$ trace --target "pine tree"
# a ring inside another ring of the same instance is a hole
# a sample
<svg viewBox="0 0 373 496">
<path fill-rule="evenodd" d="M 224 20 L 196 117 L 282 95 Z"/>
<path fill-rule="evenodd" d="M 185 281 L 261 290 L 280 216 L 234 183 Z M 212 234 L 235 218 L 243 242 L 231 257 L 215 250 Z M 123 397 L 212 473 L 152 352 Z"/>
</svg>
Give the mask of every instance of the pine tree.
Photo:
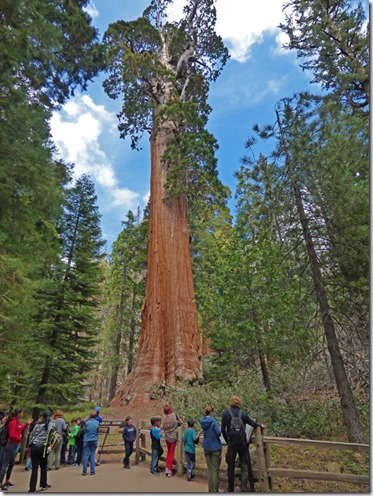
<svg viewBox="0 0 373 496">
<path fill-rule="evenodd" d="M 54 405 L 70 403 L 75 401 L 84 394 L 83 385 L 88 373 L 97 362 L 93 352 L 97 339 L 99 328 L 99 282 L 103 242 L 101 238 L 100 221 L 93 181 L 84 174 L 67 193 L 66 205 L 57 229 L 60 237 L 61 247 L 59 258 L 49 269 L 49 277 L 45 279 L 43 290 L 36 295 L 38 310 L 35 316 L 35 329 L 30 339 L 35 354 L 31 358 L 33 369 L 26 382 L 28 388 L 24 395 L 35 403 L 34 416 L 38 415 L 39 409 L 48 405 Z"/>
<path fill-rule="evenodd" d="M 366 109 L 370 101 L 369 48 L 369 25 L 366 21 L 366 15 L 362 4 L 348 0 L 290 0 L 283 5 L 286 16 L 286 22 L 279 25 L 289 37 L 289 42 L 285 44 L 285 48 L 296 50 L 298 57 L 309 59 L 301 64 L 302 68 L 312 70 L 315 76 L 313 82 L 321 83 L 324 88 L 331 91 L 339 97 L 344 96 L 352 107 Z"/>
</svg>

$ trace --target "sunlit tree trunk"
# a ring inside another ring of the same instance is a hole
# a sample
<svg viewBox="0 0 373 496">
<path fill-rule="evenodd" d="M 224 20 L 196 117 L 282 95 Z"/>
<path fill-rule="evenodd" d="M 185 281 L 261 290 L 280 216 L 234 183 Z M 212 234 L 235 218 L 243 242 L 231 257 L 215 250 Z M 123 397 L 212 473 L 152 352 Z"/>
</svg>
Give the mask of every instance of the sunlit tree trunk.
<svg viewBox="0 0 373 496">
<path fill-rule="evenodd" d="M 190 235 L 187 219 L 187 199 L 185 195 L 174 199 L 166 199 L 165 186 L 167 178 L 167 165 L 162 163 L 161 158 L 168 143 L 172 136 L 172 127 L 165 124 L 151 138 L 151 183 L 147 286 L 142 311 L 142 328 L 136 364 L 125 384 L 120 390 L 114 403 L 126 404 L 137 394 L 148 393 L 152 387 L 165 381 L 167 386 L 173 385 L 178 381 L 192 383 L 202 378 L 201 359 L 201 344 L 194 290 L 191 258 Z"/>
</svg>

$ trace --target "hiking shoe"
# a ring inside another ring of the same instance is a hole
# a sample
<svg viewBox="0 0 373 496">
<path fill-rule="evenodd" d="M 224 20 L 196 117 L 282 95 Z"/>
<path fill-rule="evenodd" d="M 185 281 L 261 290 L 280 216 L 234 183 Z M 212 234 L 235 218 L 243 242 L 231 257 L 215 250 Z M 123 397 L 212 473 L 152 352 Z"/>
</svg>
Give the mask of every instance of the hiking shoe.
<svg viewBox="0 0 373 496">
<path fill-rule="evenodd" d="M 7 488 L 15 486 L 14 485 L 14 483 L 12 483 L 9 481 L 4 484 Z"/>
<path fill-rule="evenodd" d="M 187 480 L 190 481 L 192 476 L 191 477 L 191 472 L 189 469 L 187 472 Z"/>
<path fill-rule="evenodd" d="M 150 472 L 150 475 L 153 476 L 159 477 L 159 473 L 155 472 Z"/>
<path fill-rule="evenodd" d="M 76 468 L 79 466 L 77 465 L 79 464 L 75 463 L 71 465 L 72 468 Z"/>
<path fill-rule="evenodd" d="M 8 490 L 8 486 L 6 486 L 5 484 L 0 486 L 1 491 L 7 491 Z"/>
<path fill-rule="evenodd" d="M 82 473 L 82 476 L 87 476 L 87 473 Z"/>
</svg>

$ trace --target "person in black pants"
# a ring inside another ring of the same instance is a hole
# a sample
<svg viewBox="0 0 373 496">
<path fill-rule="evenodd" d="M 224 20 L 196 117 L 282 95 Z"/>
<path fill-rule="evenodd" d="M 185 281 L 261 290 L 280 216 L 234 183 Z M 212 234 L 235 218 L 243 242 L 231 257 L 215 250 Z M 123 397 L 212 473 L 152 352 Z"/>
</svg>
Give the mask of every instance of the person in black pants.
<svg viewBox="0 0 373 496">
<path fill-rule="evenodd" d="M 76 466 L 80 466 L 82 462 L 83 448 L 84 437 L 85 429 L 85 421 L 83 420 L 82 419 L 79 425 L 80 428 L 76 437 L 76 448 L 77 446 L 76 455 Z"/>
<path fill-rule="evenodd" d="M 237 396 L 232 396 L 229 402 L 229 408 L 223 413 L 221 427 L 222 434 L 225 440 L 228 445 L 226 457 L 226 462 L 228 466 L 228 485 L 227 492 L 234 492 L 234 475 L 236 458 L 238 453 L 241 471 L 241 492 L 247 492 L 248 481 L 250 475 L 250 491 L 255 492 L 254 481 L 252 474 L 251 465 L 249 471 L 249 462 L 248 441 L 244 432 L 246 423 L 255 428 L 259 427 L 263 429 L 267 428 L 264 424 L 260 424 L 249 418 L 245 411 L 240 409 L 241 403 L 241 399 Z M 231 429 L 231 424 L 234 417 L 241 418 L 243 431 L 242 435 L 233 433 Z"/>
<path fill-rule="evenodd" d="M 36 423 L 30 434 L 30 447 L 32 468 L 28 492 L 36 492 L 36 488 L 38 475 L 38 469 L 40 465 L 40 488 L 43 492 L 51 487 L 47 482 L 47 466 L 48 454 L 52 447 L 49 438 L 50 434 L 49 427 L 49 412 L 45 412 L 40 421 Z"/>
</svg>

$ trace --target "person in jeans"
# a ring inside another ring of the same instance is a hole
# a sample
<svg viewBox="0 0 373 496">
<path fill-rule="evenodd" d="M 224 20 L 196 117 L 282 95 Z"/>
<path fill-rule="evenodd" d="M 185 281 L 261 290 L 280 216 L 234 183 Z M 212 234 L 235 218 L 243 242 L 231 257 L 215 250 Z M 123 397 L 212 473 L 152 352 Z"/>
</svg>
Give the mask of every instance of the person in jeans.
<svg viewBox="0 0 373 496">
<path fill-rule="evenodd" d="M 76 448 L 76 436 L 79 430 L 79 426 L 77 422 L 77 418 L 73 418 L 71 421 L 71 430 L 68 435 L 69 440 L 68 441 L 69 452 L 68 453 L 68 459 L 67 463 L 70 465 L 74 464 L 75 460 Z"/>
<path fill-rule="evenodd" d="M 159 417 L 152 417 L 151 420 L 151 426 L 150 433 L 152 444 L 151 443 L 152 453 L 150 469 L 150 475 L 155 476 L 159 476 L 158 462 L 160 457 L 163 453 L 163 449 L 161 445 L 161 439 L 162 435 L 160 426 L 161 420 Z"/>
<path fill-rule="evenodd" d="M 204 437 L 202 444 L 208 469 L 208 488 L 209 492 L 218 492 L 219 480 L 219 470 L 221 462 L 222 445 L 220 440 L 221 432 L 219 425 L 213 414 L 213 407 L 208 405 L 205 409 L 205 416 L 199 420 L 203 431 Z"/>
<path fill-rule="evenodd" d="M 194 472 L 195 466 L 195 446 L 199 441 L 199 436 L 197 436 L 194 427 L 194 421 L 192 420 L 187 421 L 188 429 L 184 433 L 183 439 L 184 445 L 184 451 L 186 460 L 187 470 L 187 480 L 192 482 L 195 478 Z"/>
<path fill-rule="evenodd" d="M 87 475 L 88 457 L 90 462 L 90 471 L 91 475 L 95 475 L 95 452 L 98 445 L 99 429 L 99 423 L 96 417 L 96 412 L 93 412 L 90 416 L 89 420 L 86 421 L 85 426 L 85 431 L 83 445 L 83 470 L 82 474 L 83 476 Z"/>
<path fill-rule="evenodd" d="M 48 470 L 52 470 L 53 468 L 57 471 L 60 467 L 61 453 L 63 445 L 65 442 L 64 438 L 68 435 L 66 422 L 63 417 L 63 410 L 57 409 L 54 414 L 53 420 L 51 420 L 51 424 L 55 426 L 56 429 L 59 434 L 59 438 L 51 451 L 48 456 Z"/>
<path fill-rule="evenodd" d="M 248 481 L 250 477 L 250 491 L 253 492 L 255 491 L 250 459 L 249 457 L 248 442 L 246 436 L 244 436 L 241 443 L 234 443 L 230 438 L 230 429 L 232 418 L 240 416 L 244 427 L 248 424 L 255 428 L 259 427 L 263 429 L 267 428 L 264 424 L 260 424 L 249 418 L 245 411 L 240 409 L 241 403 L 241 399 L 235 395 L 231 397 L 229 404 L 229 408 L 223 413 L 221 427 L 223 437 L 228 445 L 226 457 L 226 462 L 228 466 L 228 485 L 227 492 L 234 492 L 234 480 L 235 462 L 238 453 L 241 470 L 241 492 L 247 492 Z"/>
<path fill-rule="evenodd" d="M 0 468 L 0 489 L 4 491 L 13 486 L 14 485 L 10 480 L 15 460 L 16 450 L 19 447 L 24 430 L 34 421 L 31 417 L 25 424 L 21 425 L 20 420 L 23 415 L 23 409 L 16 409 L 11 417 L 9 416 L 5 424 L 8 430 L 8 438 L 7 443 L 4 448 L 3 460 L 2 465 Z M 6 472 L 6 480 L 4 484 L 2 483 Z"/>
</svg>

